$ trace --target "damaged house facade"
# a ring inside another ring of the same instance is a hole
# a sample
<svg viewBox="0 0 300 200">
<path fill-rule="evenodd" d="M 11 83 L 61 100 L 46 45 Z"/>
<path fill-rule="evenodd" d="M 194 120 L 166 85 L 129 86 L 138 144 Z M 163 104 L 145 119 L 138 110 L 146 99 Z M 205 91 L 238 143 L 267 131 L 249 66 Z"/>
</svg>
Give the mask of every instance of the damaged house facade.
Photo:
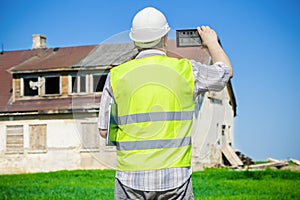
<svg viewBox="0 0 300 200">
<path fill-rule="evenodd" d="M 15 173 L 43 172 L 60 170 L 85 169 L 111 169 L 115 167 L 115 147 L 105 146 L 105 140 L 100 138 L 97 127 L 97 121 L 102 90 L 108 73 L 111 68 L 134 58 L 137 52 L 131 43 L 111 44 L 57 48 L 47 48 L 45 35 L 33 35 L 33 42 L 32 49 L 15 51 L 1 52 L 0 59 L 0 174 Z M 234 152 L 234 118 L 236 114 L 236 102 L 230 81 L 226 88 L 219 92 L 208 92 L 198 95 L 196 104 L 193 131 L 193 166 L 195 171 L 207 166 L 215 166 L 223 164 L 224 157 L 231 161 L 231 165 L 241 165 Z M 176 47 L 175 41 L 169 41 L 168 48 L 168 56 L 183 57 L 196 60 L 205 63 L 210 63 L 211 59 L 207 50 L 199 47 L 180 48 Z"/>
</svg>

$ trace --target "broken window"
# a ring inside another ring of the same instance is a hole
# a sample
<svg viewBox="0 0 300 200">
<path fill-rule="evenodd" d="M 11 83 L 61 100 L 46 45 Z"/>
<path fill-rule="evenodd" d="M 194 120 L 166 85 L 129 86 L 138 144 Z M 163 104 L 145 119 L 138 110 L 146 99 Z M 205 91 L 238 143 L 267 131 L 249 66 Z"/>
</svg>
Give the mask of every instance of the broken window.
<svg viewBox="0 0 300 200">
<path fill-rule="evenodd" d="M 221 133 L 223 137 L 225 135 L 226 125 L 222 125 L 222 130 Z"/>
<path fill-rule="evenodd" d="M 24 143 L 23 129 L 23 125 L 7 125 L 6 128 L 6 153 L 23 153 Z"/>
<path fill-rule="evenodd" d="M 72 81 L 71 85 L 72 83 L 71 88 L 72 93 L 77 93 L 77 87 L 76 76 L 72 76 L 71 79 L 71 83 Z"/>
<path fill-rule="evenodd" d="M 102 92 L 103 90 L 104 85 L 107 77 L 107 73 L 102 73 L 104 74 L 92 74 L 93 91 L 94 92 Z"/>
<path fill-rule="evenodd" d="M 87 91 L 87 75 L 72 75 L 71 78 L 71 93 L 86 93 Z"/>
<path fill-rule="evenodd" d="M 39 82 L 38 77 L 24 77 L 23 80 L 23 95 L 26 96 L 38 96 L 39 88 Z"/>
<path fill-rule="evenodd" d="M 97 124 L 96 122 L 83 122 L 82 124 L 81 122 L 82 128 L 81 136 L 82 142 L 81 140 L 82 146 L 82 148 L 86 150 L 92 150 L 90 149 L 96 150 L 94 149 L 99 149 L 99 135 L 98 131 Z"/>
<path fill-rule="evenodd" d="M 46 133 L 47 125 L 45 124 L 38 124 L 34 125 L 29 125 L 30 141 L 30 150 L 36 151 L 43 150 L 41 151 L 46 150 Z"/>
<path fill-rule="evenodd" d="M 47 95 L 60 94 L 60 76 L 48 76 L 44 77 L 45 82 L 44 87 L 44 94 Z"/>
<path fill-rule="evenodd" d="M 214 97 L 208 97 L 211 103 L 214 104 L 223 105 L 222 100 L 223 99 L 212 98 Z"/>
</svg>

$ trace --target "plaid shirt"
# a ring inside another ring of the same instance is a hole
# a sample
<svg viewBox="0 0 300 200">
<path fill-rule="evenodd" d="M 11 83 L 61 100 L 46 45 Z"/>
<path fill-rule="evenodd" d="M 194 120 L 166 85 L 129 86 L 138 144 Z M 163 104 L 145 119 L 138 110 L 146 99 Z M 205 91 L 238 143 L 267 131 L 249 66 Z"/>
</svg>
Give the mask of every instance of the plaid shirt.
<svg viewBox="0 0 300 200">
<path fill-rule="evenodd" d="M 158 170 L 151 170 L 128 172 L 116 171 L 116 178 L 120 180 L 120 182 L 128 187 L 138 190 L 147 191 L 163 191 L 173 189 L 178 187 L 184 184 L 188 180 L 192 173 L 191 167 L 184 168 L 170 168 Z M 226 85 L 229 79 L 230 72 L 229 67 L 224 64 L 220 62 L 215 63 L 212 65 L 207 65 L 191 60 L 193 70 L 194 80 L 194 92 L 195 98 L 200 92 L 213 91 L 218 91 L 223 89 Z M 107 129 L 108 117 L 109 110 L 108 109 L 110 104 L 114 102 L 114 98 L 110 83 L 110 75 L 108 75 L 103 91 L 100 104 L 98 123 L 98 128 L 103 129 Z M 157 55 L 166 56 L 164 52 L 157 50 L 146 50 L 141 52 L 137 55 L 136 59 Z"/>
</svg>

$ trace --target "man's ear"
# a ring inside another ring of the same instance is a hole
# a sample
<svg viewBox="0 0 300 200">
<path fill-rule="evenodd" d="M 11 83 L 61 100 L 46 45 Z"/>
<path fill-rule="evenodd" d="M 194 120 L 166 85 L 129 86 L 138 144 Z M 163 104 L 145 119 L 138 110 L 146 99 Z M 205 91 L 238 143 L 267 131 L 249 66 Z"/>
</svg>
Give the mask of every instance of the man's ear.
<svg viewBox="0 0 300 200">
<path fill-rule="evenodd" d="M 168 43 L 168 35 L 167 33 L 164 37 L 164 46 L 167 51 Z"/>
</svg>

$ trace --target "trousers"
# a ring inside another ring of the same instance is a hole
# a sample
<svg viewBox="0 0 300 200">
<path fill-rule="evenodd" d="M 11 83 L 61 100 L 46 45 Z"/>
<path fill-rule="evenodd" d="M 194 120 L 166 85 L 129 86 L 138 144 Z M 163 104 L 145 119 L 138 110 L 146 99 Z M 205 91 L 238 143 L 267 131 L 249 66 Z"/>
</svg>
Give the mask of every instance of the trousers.
<svg viewBox="0 0 300 200">
<path fill-rule="evenodd" d="M 116 178 L 115 183 L 114 200 L 194 200 L 194 198 L 192 184 L 191 178 L 189 178 L 183 185 L 177 188 L 169 190 L 163 191 L 146 191 L 136 190 L 131 188 L 124 185 L 117 179 Z"/>
</svg>

